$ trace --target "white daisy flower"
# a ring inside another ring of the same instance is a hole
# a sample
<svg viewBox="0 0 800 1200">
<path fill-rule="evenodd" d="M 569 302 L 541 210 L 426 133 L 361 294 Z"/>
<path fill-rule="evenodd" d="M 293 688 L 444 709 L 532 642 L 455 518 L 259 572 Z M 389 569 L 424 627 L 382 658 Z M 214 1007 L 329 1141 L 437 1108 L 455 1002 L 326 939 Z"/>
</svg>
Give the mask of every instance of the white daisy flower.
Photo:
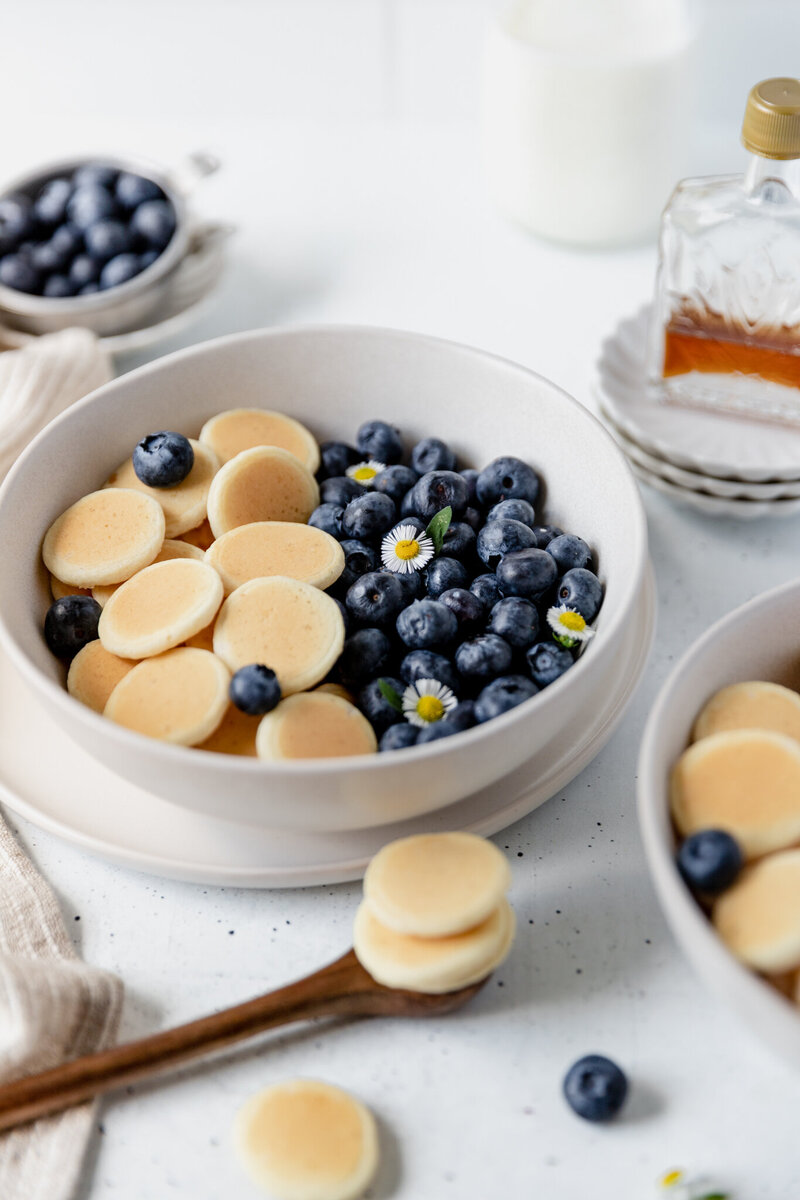
<svg viewBox="0 0 800 1200">
<path fill-rule="evenodd" d="M 418 727 L 423 728 L 430 724 L 446 718 L 447 714 L 457 705 L 457 699 L 452 691 L 437 680 L 423 678 L 410 685 L 405 690 L 402 697 L 403 714 L 408 722 Z"/>
<path fill-rule="evenodd" d="M 546 617 L 547 622 L 553 632 L 554 639 L 567 648 L 573 648 L 580 643 L 588 641 L 595 635 L 595 631 L 589 628 L 583 616 L 574 609 L 568 608 L 565 604 L 549 608 Z"/>
<path fill-rule="evenodd" d="M 409 524 L 398 526 L 383 538 L 381 546 L 381 557 L 384 568 L 399 573 L 410 573 L 421 569 L 434 557 L 434 547 L 432 539 L 425 533 L 418 532 L 415 526 Z"/>
<path fill-rule="evenodd" d="M 346 475 L 354 480 L 362 486 L 366 488 L 372 487 L 376 476 L 386 469 L 386 465 L 376 460 L 367 460 L 356 464 L 347 468 Z"/>
</svg>

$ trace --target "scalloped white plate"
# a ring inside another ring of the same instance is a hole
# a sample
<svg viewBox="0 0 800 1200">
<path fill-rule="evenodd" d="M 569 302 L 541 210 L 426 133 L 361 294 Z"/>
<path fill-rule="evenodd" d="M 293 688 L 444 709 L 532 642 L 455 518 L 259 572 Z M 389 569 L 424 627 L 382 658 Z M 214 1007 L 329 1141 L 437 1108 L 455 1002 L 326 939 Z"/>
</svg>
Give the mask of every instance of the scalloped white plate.
<svg viewBox="0 0 800 1200">
<path fill-rule="evenodd" d="M 646 305 L 633 316 L 621 321 L 611 336 L 603 342 L 592 389 L 598 401 L 625 436 L 650 453 L 686 470 L 718 478 L 756 483 L 800 482 L 800 428 L 654 402 L 647 390 L 645 362 L 646 341 L 650 307 Z"/>
<path fill-rule="evenodd" d="M 717 517 L 733 517 L 740 520 L 749 520 L 767 517 L 789 517 L 800 513 L 800 498 L 770 501 L 753 501 L 719 497 L 677 486 L 661 476 L 643 468 L 630 459 L 630 466 L 636 478 L 672 499 L 682 503 L 706 515 Z"/>
</svg>

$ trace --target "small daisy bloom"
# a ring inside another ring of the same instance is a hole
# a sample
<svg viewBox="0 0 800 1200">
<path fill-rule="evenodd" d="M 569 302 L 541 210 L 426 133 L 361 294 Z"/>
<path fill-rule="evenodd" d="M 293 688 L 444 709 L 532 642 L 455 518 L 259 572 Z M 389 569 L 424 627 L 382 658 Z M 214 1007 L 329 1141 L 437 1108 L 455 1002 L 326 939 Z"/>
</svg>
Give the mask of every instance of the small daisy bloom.
<svg viewBox="0 0 800 1200">
<path fill-rule="evenodd" d="M 409 573 L 422 569 L 434 556 L 433 540 L 426 534 L 419 533 L 414 525 L 400 525 L 384 537 L 381 546 L 381 557 L 384 568 L 399 573 Z"/>
<path fill-rule="evenodd" d="M 570 649 L 583 642 L 590 640 L 594 635 L 595 631 L 589 628 L 583 616 L 575 610 L 569 608 L 565 605 L 551 607 L 547 613 L 547 622 L 553 632 L 554 639 L 565 647 Z"/>
<path fill-rule="evenodd" d="M 346 475 L 354 480 L 362 486 L 367 488 L 372 487 L 376 476 L 386 469 L 385 464 L 375 460 L 363 461 L 347 468 Z"/>
<path fill-rule="evenodd" d="M 450 689 L 435 679 L 426 679 L 422 678 L 405 689 L 402 698 L 403 713 L 408 722 L 418 727 L 423 728 L 430 724 L 446 718 L 447 714 L 457 705 L 456 697 Z"/>
</svg>

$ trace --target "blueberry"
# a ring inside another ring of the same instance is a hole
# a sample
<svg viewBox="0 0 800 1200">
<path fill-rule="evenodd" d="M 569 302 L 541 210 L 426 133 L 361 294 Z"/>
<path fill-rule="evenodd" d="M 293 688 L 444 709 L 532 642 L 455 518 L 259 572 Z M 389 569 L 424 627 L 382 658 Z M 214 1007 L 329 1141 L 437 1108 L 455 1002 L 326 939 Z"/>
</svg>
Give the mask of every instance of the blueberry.
<svg viewBox="0 0 800 1200">
<path fill-rule="evenodd" d="M 483 723 L 498 716 L 537 694 L 539 688 L 528 678 L 521 675 L 508 675 L 497 678 L 482 689 L 475 702 L 474 708 L 477 721 Z"/>
<path fill-rule="evenodd" d="M 48 274 L 56 272 L 63 273 L 73 258 L 79 244 L 79 238 L 69 226 L 62 226 L 53 233 L 49 241 L 40 243 L 31 252 L 30 260 L 35 269 L 43 274 Z"/>
<path fill-rule="evenodd" d="M 105 188 L 95 185 L 83 185 L 75 189 L 68 200 L 66 210 L 70 221 L 82 232 L 89 228 L 94 223 L 113 217 L 117 211 L 113 198 Z"/>
<path fill-rule="evenodd" d="M 403 446 L 399 431 L 397 428 L 381 420 L 371 420 L 361 425 L 357 432 L 356 443 L 361 456 L 368 459 L 373 459 L 388 465 L 399 463 L 403 455 Z"/>
<path fill-rule="evenodd" d="M 62 659 L 71 659 L 88 643 L 98 638 L 98 622 L 102 611 L 100 605 L 92 597 L 80 595 L 67 595 L 55 601 L 47 611 L 44 626 L 44 635 L 48 647 L 53 654 Z"/>
<path fill-rule="evenodd" d="M 415 489 L 411 488 L 403 497 L 399 507 L 399 512 L 402 518 L 411 515 L 417 516 L 417 510 Z"/>
<path fill-rule="evenodd" d="M 494 460 L 479 473 L 476 483 L 476 491 L 478 499 L 483 506 L 489 506 L 508 498 L 521 498 L 534 505 L 538 496 L 540 485 L 539 477 L 533 468 L 519 459 L 512 456 L 503 456 Z"/>
<path fill-rule="evenodd" d="M 79 288 L 78 293 L 80 295 L 86 295 L 98 293 L 100 289 L 98 282 L 90 282 Z"/>
<path fill-rule="evenodd" d="M 87 284 L 97 283 L 101 269 L 99 263 L 86 254 L 78 254 L 72 261 L 69 272 L 69 278 L 76 288 L 82 288 Z"/>
<path fill-rule="evenodd" d="M 281 699 L 281 688 L 275 672 L 266 665 L 253 663 L 242 667 L 233 674 L 229 687 L 229 697 L 232 703 L 244 713 L 254 716 L 266 714 L 276 707 Z"/>
<path fill-rule="evenodd" d="M 421 440 L 413 448 L 411 454 L 411 466 L 420 476 L 432 471 L 454 471 L 456 463 L 456 457 L 453 451 L 442 441 L 436 438 L 430 437 Z"/>
<path fill-rule="evenodd" d="M 558 602 L 579 612 L 589 624 L 595 620 L 603 601 L 603 590 L 599 579 L 591 571 L 581 568 L 566 571 L 558 585 Z"/>
<path fill-rule="evenodd" d="M 482 516 L 478 509 L 470 505 L 467 507 L 462 516 L 462 521 L 467 524 L 477 533 L 482 526 L 484 521 Z"/>
<path fill-rule="evenodd" d="M 563 1093 L 569 1105 L 577 1115 L 589 1121 L 598 1122 L 609 1120 L 619 1112 L 626 1098 L 628 1087 L 626 1076 L 616 1064 L 604 1056 L 593 1054 L 584 1057 L 574 1063 L 565 1076 L 563 1084 Z"/>
<path fill-rule="evenodd" d="M 127 210 L 135 209 L 145 202 L 162 201 L 164 194 L 160 186 L 152 180 L 130 172 L 121 172 L 116 180 L 115 195 L 117 201 L 121 207 Z"/>
<path fill-rule="evenodd" d="M 320 485 L 320 498 L 323 503 L 331 503 L 344 508 L 352 499 L 364 495 L 364 489 L 352 478 L 345 476 L 337 476 L 324 479 Z"/>
<path fill-rule="evenodd" d="M 383 752 L 415 746 L 420 730 L 415 726 L 404 720 L 404 722 L 391 725 L 382 735 L 379 742 L 379 751 Z"/>
<path fill-rule="evenodd" d="M 395 525 L 397 515 L 396 506 L 388 495 L 371 491 L 364 493 L 362 488 L 360 496 L 353 499 L 346 505 L 342 520 L 342 529 L 347 538 L 354 538 L 362 540 L 381 537 Z"/>
<path fill-rule="evenodd" d="M 448 737 L 473 727 L 476 723 L 475 707 L 471 701 L 462 701 L 455 708 L 451 709 L 445 718 L 431 724 L 419 731 L 416 744 L 421 745 Z"/>
<path fill-rule="evenodd" d="M 418 477 L 415 471 L 401 464 L 395 464 L 386 468 L 375 477 L 373 484 L 373 489 L 386 494 L 394 501 L 396 505 L 400 505 L 407 492 L 415 486 Z"/>
<path fill-rule="evenodd" d="M 427 594 L 425 583 L 422 572 L 418 571 L 412 571 L 404 573 L 396 573 L 392 572 L 402 587 L 405 598 L 405 607 L 414 600 L 423 598 Z"/>
<path fill-rule="evenodd" d="M 140 273 L 141 267 L 139 256 L 131 253 L 120 253 L 106 262 L 101 271 L 99 281 L 100 290 L 104 290 L 118 286 L 128 281 Z"/>
<path fill-rule="evenodd" d="M 176 227 L 176 217 L 174 208 L 169 201 L 162 199 L 151 199 L 142 203 L 136 208 L 130 223 L 130 232 L 149 248 L 154 248 L 160 251 L 166 247 L 172 237 Z"/>
<path fill-rule="evenodd" d="M 531 528 L 520 521 L 500 518 L 487 522 L 477 535 L 477 552 L 481 560 L 492 570 L 496 571 L 499 564 L 505 555 L 536 547 L 536 540 Z"/>
<path fill-rule="evenodd" d="M 476 533 L 467 522 L 453 522 L 448 528 L 443 538 L 442 554 L 469 563 L 473 563 L 475 559 L 476 543 Z"/>
<path fill-rule="evenodd" d="M 335 441 L 327 441 L 320 444 L 320 467 L 317 474 L 319 480 L 340 476 L 346 476 L 346 472 L 349 467 L 360 461 L 361 456 L 356 448 L 344 443 Z"/>
<path fill-rule="evenodd" d="M 484 605 L 487 612 L 503 597 L 499 581 L 494 573 L 485 573 L 475 578 L 472 582 L 469 589 Z"/>
<path fill-rule="evenodd" d="M 406 684 L 411 684 L 420 679 L 436 679 L 457 694 L 460 689 L 460 682 L 454 667 L 448 658 L 442 655 L 429 650 L 419 649 L 410 652 L 403 659 L 400 665 L 400 675 Z"/>
<path fill-rule="evenodd" d="M 417 482 L 413 490 L 415 510 L 423 520 L 430 521 L 436 513 L 449 506 L 453 511 L 453 518 L 458 519 L 467 508 L 468 490 L 466 482 L 461 475 L 451 471 L 439 471 L 426 473 Z"/>
<path fill-rule="evenodd" d="M 438 556 L 431 561 L 426 570 L 427 591 L 429 596 L 435 599 L 439 598 L 444 591 L 451 590 L 455 588 L 465 588 L 469 582 L 469 574 L 463 563 L 456 559 L 445 556 Z"/>
<path fill-rule="evenodd" d="M 15 290 L 31 294 L 39 293 L 41 286 L 41 281 L 39 273 L 28 258 L 21 253 L 5 255 L 0 261 L 0 283 L 5 285 Z"/>
<path fill-rule="evenodd" d="M 558 573 L 554 559 L 544 551 L 534 548 L 530 548 L 506 554 L 498 565 L 496 572 L 502 591 L 506 595 L 517 595 L 533 600 L 540 598 L 555 583 Z"/>
<path fill-rule="evenodd" d="M 520 522 L 533 529 L 535 522 L 535 515 L 533 507 L 527 500 L 517 498 L 500 501 L 491 507 L 487 515 L 487 521 L 502 519 L 510 519 Z"/>
<path fill-rule="evenodd" d="M 150 487 L 168 487 L 181 483 L 189 474 L 194 464 L 194 451 L 188 439 L 179 433 L 168 431 L 163 431 L 144 437 L 135 447 L 132 458 L 134 471 L 141 482 Z"/>
<path fill-rule="evenodd" d="M 590 568 L 592 563 L 592 551 L 586 542 L 578 536 L 569 534 L 562 534 L 553 538 L 548 542 L 546 550 L 554 558 L 559 569 L 559 574 L 563 574 L 572 569 L 579 568 Z"/>
<path fill-rule="evenodd" d="M 97 163 L 89 163 L 77 168 L 72 177 L 72 183 L 75 188 L 86 186 L 94 187 L 113 188 L 118 175 L 117 169 L 109 166 Z"/>
<path fill-rule="evenodd" d="M 402 518 L 394 527 L 391 532 L 395 532 L 402 526 L 412 526 L 416 534 L 421 534 L 426 532 L 427 526 L 425 522 L 415 515 Z"/>
<path fill-rule="evenodd" d="M 356 539 L 347 539 L 341 542 L 345 557 L 345 566 L 342 574 L 336 582 L 336 590 L 343 593 L 364 574 L 377 570 L 379 561 L 377 552 L 366 544 Z"/>
<path fill-rule="evenodd" d="M 736 840 L 727 832 L 715 829 L 706 829 L 693 834 L 682 843 L 677 855 L 677 866 L 685 882 L 692 888 L 709 895 L 718 895 L 734 883 L 743 865 L 742 853 Z"/>
<path fill-rule="evenodd" d="M 552 683 L 567 671 L 574 664 L 574 659 L 568 650 L 552 641 L 535 643 L 526 653 L 526 657 L 531 677 L 538 688 L 543 688 Z"/>
<path fill-rule="evenodd" d="M 471 637 L 481 631 L 484 622 L 486 610 L 484 603 L 476 594 L 462 587 L 455 587 L 443 591 L 438 597 L 439 601 L 444 604 L 454 612 L 458 621 L 459 636 L 463 638 Z"/>
<path fill-rule="evenodd" d="M 513 655 L 511 647 L 504 639 L 493 633 L 478 636 L 462 643 L 455 652 L 455 664 L 461 676 L 468 681 L 483 684 L 505 674 L 511 666 Z"/>
<path fill-rule="evenodd" d="M 73 296 L 76 290 L 74 286 L 67 276 L 58 274 L 52 274 L 45 281 L 42 291 L 43 295 L 50 298 L 67 298 Z"/>
<path fill-rule="evenodd" d="M 342 528 L 342 518 L 344 511 L 343 507 L 329 503 L 324 503 L 317 507 L 312 513 L 308 520 L 308 524 L 322 530 L 340 541 L 344 536 Z"/>
<path fill-rule="evenodd" d="M 403 610 L 397 618 L 396 629 L 402 641 L 412 649 L 431 649 L 444 646 L 456 636 L 458 624 L 455 614 L 445 605 L 433 599 L 423 599 L 414 602 Z"/>
<path fill-rule="evenodd" d="M 533 530 L 537 538 L 537 542 L 540 549 L 545 549 L 551 540 L 563 534 L 563 530 L 556 526 L 548 525 L 542 526 L 534 526 Z"/>
<path fill-rule="evenodd" d="M 7 249 L 12 249 L 17 247 L 34 232 L 35 223 L 30 198 L 20 194 L 7 196 L 0 198 L 0 239 Z"/>
<path fill-rule="evenodd" d="M 475 506 L 477 503 L 477 493 L 476 489 L 477 479 L 479 472 L 472 468 L 465 468 L 460 473 L 467 483 L 468 487 L 468 500 L 469 504 Z"/>
<path fill-rule="evenodd" d="M 357 699 L 358 706 L 373 726 L 379 737 L 390 726 L 405 720 L 402 713 L 392 706 L 382 692 L 380 686 L 381 682 L 388 684 L 401 698 L 404 690 L 404 685 L 401 680 L 387 676 L 382 676 L 369 682 L 359 693 Z"/>
<path fill-rule="evenodd" d="M 72 184 L 65 178 L 56 178 L 45 183 L 39 192 L 33 206 L 33 211 L 36 218 L 43 226 L 57 226 L 64 220 L 67 202 L 72 192 Z"/>
<path fill-rule="evenodd" d="M 373 679 L 389 671 L 392 655 L 392 644 L 386 633 L 375 627 L 360 628 L 345 640 L 342 653 L 337 663 L 338 676 L 344 686 L 351 690 L 356 691 Z"/>
<path fill-rule="evenodd" d="M 154 249 L 150 249 L 140 255 L 140 269 L 143 271 L 150 266 L 161 256 L 161 251 Z"/>
<path fill-rule="evenodd" d="M 395 574 L 387 572 L 374 571 L 364 575 L 348 588 L 345 601 L 347 609 L 355 619 L 367 625 L 383 627 L 391 626 L 399 614 L 407 604 L 407 597 Z"/>
<path fill-rule="evenodd" d="M 515 649 L 526 649 L 535 643 L 539 634 L 539 615 L 535 606 L 529 601 L 521 597 L 511 596 L 501 600 L 492 607 L 487 630 L 501 636 Z"/>
<path fill-rule="evenodd" d="M 339 609 L 342 616 L 346 637 L 348 636 L 351 630 L 351 622 L 350 615 L 345 605 L 342 600 L 335 596 L 331 596 Z"/>
<path fill-rule="evenodd" d="M 116 256 L 128 252 L 131 248 L 131 241 L 129 233 L 125 225 L 120 220 L 106 219 L 92 224 L 85 231 L 84 236 L 87 253 L 93 258 L 99 261 L 104 262 Z"/>
</svg>

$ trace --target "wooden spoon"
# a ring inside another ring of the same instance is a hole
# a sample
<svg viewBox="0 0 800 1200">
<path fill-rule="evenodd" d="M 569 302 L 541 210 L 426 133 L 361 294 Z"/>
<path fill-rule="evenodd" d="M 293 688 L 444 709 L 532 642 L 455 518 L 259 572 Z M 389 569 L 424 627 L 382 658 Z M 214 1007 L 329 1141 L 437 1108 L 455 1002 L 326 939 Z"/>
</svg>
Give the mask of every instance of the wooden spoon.
<svg viewBox="0 0 800 1200">
<path fill-rule="evenodd" d="M 0 1087 L 0 1131 L 64 1109 L 98 1095 L 167 1070 L 190 1059 L 217 1051 L 239 1040 L 285 1024 L 327 1016 L 353 1017 L 370 1016 L 416 1017 L 438 1016 L 459 1008 L 479 991 L 486 979 L 463 989 L 438 995 L 387 988 L 377 983 L 358 961 L 352 949 L 336 961 L 301 980 L 238 1005 L 139 1040 L 69 1061 L 56 1067 Z"/>
</svg>

